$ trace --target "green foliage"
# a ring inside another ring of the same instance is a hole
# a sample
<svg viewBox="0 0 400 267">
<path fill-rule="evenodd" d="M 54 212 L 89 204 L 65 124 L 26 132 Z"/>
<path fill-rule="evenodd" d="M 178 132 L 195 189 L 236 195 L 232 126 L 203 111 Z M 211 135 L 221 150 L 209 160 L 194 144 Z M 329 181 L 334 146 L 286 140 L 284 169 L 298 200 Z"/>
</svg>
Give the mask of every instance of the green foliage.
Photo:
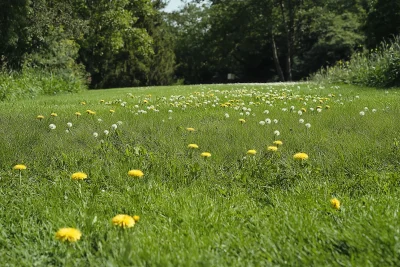
<svg viewBox="0 0 400 267">
<path fill-rule="evenodd" d="M 0 101 L 12 101 L 25 98 L 35 98 L 40 95 L 53 95 L 61 93 L 74 93 L 79 92 L 87 88 L 85 80 L 80 76 L 75 75 L 67 71 L 57 70 L 53 71 L 40 69 L 26 68 L 20 72 L 2 70 L 4 71 L 0 72 Z"/>
<path fill-rule="evenodd" d="M 339 61 L 337 65 L 322 70 L 313 76 L 313 79 L 318 80 L 323 80 L 335 83 L 345 83 L 362 85 L 374 87 L 389 87 L 400 86 L 400 38 L 396 37 L 393 41 L 387 42 L 383 42 L 378 48 L 362 53 L 354 54 L 352 58 L 348 61 Z"/>
</svg>

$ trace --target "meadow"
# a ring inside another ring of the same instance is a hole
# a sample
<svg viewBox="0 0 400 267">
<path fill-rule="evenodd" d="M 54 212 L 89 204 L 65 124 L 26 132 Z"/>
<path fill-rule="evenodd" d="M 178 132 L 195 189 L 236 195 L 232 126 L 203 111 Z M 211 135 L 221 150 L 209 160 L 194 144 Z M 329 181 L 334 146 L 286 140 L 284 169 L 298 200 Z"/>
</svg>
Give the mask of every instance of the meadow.
<svg viewBox="0 0 400 267">
<path fill-rule="evenodd" d="M 400 95 L 397 89 L 382 90 L 344 85 L 322 85 L 314 82 L 282 85 L 208 85 L 98 90 L 0 103 L 0 266 L 400 266 L 400 172 Z M 77 229 L 82 234 L 69 241 L 58 238 L 58 230 L 66 227 Z M 113 219 L 118 213 L 137 217 L 128 224 L 115 223 Z"/>
</svg>

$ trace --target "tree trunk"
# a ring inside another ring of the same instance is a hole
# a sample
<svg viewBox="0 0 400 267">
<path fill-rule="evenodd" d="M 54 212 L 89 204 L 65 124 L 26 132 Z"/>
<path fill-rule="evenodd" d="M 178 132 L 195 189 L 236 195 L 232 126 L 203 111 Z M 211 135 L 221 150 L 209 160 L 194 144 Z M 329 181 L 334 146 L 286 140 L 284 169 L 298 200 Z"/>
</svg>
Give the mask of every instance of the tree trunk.
<svg viewBox="0 0 400 267">
<path fill-rule="evenodd" d="M 293 25 L 288 25 L 294 23 L 294 16 L 293 7 L 290 0 L 288 2 L 288 7 L 287 7 L 289 14 L 289 22 L 286 18 L 285 9 L 284 4 L 282 0 L 279 1 L 280 5 L 282 17 L 283 24 L 285 28 L 286 34 L 287 49 L 286 60 L 286 75 L 287 81 L 292 81 L 292 71 L 291 67 L 292 49 L 292 31 Z"/>
<path fill-rule="evenodd" d="M 276 70 L 279 76 L 280 80 L 280 81 L 284 82 L 285 80 L 283 72 L 280 65 L 278 56 L 277 49 L 273 33 L 272 34 L 272 30 L 271 33 L 271 37 L 272 49 L 273 59 L 275 64 Z"/>
</svg>

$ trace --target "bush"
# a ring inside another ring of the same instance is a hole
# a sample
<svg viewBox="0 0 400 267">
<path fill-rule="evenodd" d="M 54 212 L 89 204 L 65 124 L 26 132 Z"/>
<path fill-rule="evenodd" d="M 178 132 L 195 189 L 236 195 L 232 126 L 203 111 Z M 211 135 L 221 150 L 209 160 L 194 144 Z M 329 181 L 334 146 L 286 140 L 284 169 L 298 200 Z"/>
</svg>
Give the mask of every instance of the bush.
<svg viewBox="0 0 400 267">
<path fill-rule="evenodd" d="M 320 70 L 318 73 L 314 74 L 311 78 L 317 81 L 327 81 L 333 83 L 344 83 L 369 86 L 374 87 L 385 87 L 383 88 L 400 86 L 400 37 L 398 36 L 388 43 L 384 41 L 378 48 L 362 53 L 357 53 L 353 55 L 350 61 L 346 62 L 339 61 L 335 66 Z"/>
<path fill-rule="evenodd" d="M 52 95 L 62 93 L 73 93 L 81 91 L 87 88 L 84 78 L 62 70 L 48 71 L 32 68 L 26 68 L 21 72 L 1 70 L 0 73 L 0 101 L 6 101 L 24 98 L 33 98 L 39 95 Z"/>
</svg>

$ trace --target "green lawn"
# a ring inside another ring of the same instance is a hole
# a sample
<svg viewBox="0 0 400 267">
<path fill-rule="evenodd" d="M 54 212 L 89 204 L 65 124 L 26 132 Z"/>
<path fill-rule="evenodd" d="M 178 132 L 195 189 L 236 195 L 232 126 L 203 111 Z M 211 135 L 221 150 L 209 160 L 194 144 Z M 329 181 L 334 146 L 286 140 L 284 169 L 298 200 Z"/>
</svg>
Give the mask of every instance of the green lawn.
<svg viewBox="0 0 400 267">
<path fill-rule="evenodd" d="M 399 217 L 400 195 L 400 97 L 399 90 L 392 89 L 388 91 L 347 86 L 304 84 L 288 85 L 215 85 L 96 90 L 77 94 L 46 97 L 0 104 L 0 266 L 337 266 L 400 266 L 400 221 Z M 65 227 L 77 228 L 83 235 L 75 242 L 63 242 L 55 238 L 56 231 Z M 113 225 L 112 218 L 119 214 L 140 216 L 134 227 L 126 229 Z M 72 180 L 71 174 L 84 171 L 89 178 L 82 180 Z M 130 177 L 127 172 L 134 169 L 144 172 L 143 178 Z M 283 142 L 276 152 L 267 149 L 276 139 Z M 292 157 L 299 152 L 307 153 L 309 160 L 296 160 Z M 337 210 L 329 203 L 335 197 L 342 203 Z M 12 170 L 15 164 L 25 164 L 26 170 Z M 201 152 L 210 152 L 211 158 L 200 157 Z M 189 149 L 188 144 L 197 144 L 199 149 Z M 246 154 L 248 150 L 257 150 L 255 155 Z"/>
</svg>

